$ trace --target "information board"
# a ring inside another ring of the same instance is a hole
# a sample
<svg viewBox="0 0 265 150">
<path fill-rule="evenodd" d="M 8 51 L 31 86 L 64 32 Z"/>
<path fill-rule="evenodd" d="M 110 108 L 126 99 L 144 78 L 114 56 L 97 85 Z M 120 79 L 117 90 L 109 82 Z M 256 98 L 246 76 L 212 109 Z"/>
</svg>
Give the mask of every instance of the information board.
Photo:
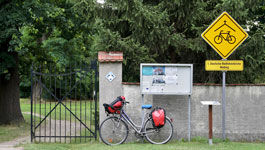
<svg viewBox="0 0 265 150">
<path fill-rule="evenodd" d="M 141 87 L 141 94 L 148 94 L 167 95 L 191 95 L 192 92 L 193 66 L 192 64 L 151 64 L 144 63 L 146 64 L 141 64 L 141 79 L 140 83 Z"/>
</svg>

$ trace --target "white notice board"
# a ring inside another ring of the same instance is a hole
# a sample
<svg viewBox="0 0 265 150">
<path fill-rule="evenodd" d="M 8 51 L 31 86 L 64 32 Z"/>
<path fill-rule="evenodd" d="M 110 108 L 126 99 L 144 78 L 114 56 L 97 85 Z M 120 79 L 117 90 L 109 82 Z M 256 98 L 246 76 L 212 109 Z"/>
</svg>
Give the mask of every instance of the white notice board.
<svg viewBox="0 0 265 150">
<path fill-rule="evenodd" d="M 141 63 L 140 78 L 141 94 L 148 94 L 167 95 L 191 95 L 192 91 L 193 75 L 193 65 L 191 64 L 155 64 L 143 63 L 142 65 Z"/>
</svg>

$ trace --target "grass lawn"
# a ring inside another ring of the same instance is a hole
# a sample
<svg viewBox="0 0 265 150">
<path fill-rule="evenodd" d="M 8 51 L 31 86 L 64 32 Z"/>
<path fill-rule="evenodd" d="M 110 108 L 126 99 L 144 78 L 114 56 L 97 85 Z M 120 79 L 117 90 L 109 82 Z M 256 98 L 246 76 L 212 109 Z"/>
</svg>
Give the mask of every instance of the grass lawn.
<svg viewBox="0 0 265 150">
<path fill-rule="evenodd" d="M 72 113 L 73 113 L 78 117 L 87 117 L 94 115 L 95 111 L 94 106 L 94 102 L 92 101 L 71 101 L 67 101 L 62 103 L 65 104 L 68 109 L 71 109 Z M 42 101 L 41 106 L 39 102 L 33 107 L 33 113 L 40 114 L 41 114 L 43 118 L 45 116 L 56 106 L 57 102 L 52 102 L 46 101 L 48 102 Z M 50 116 L 52 119 L 59 120 L 60 118 L 64 120 L 68 120 L 73 119 L 73 115 L 70 115 L 70 112 L 62 105 L 58 105 L 52 112 Z M 22 112 L 31 112 L 31 108 L 30 99 L 23 99 L 23 97 L 20 101 L 21 109 Z M 59 115 L 60 113 L 61 115 L 61 116 Z M 56 111 L 56 116 L 55 114 Z M 46 107 L 45 105 L 46 103 Z"/>
<path fill-rule="evenodd" d="M 30 115 L 23 115 L 25 120 L 25 122 L 23 123 L 17 124 L 5 125 L 1 125 L 0 128 L 0 142 L 10 141 L 10 140 L 20 137 L 25 136 L 29 136 L 30 134 Z"/>
<path fill-rule="evenodd" d="M 116 149 L 123 150 L 264 150 L 265 146 L 265 143 L 246 143 L 228 142 L 224 142 L 216 143 L 210 147 L 207 143 L 206 139 L 203 143 L 202 141 L 196 142 L 181 142 L 175 141 L 177 142 L 171 142 L 167 144 L 161 145 L 155 145 L 147 143 L 136 143 L 124 144 L 116 146 L 108 146 L 102 143 L 94 141 L 81 144 L 58 144 L 54 143 L 38 144 L 28 144 L 23 146 L 25 150 L 40 150 L 38 149 L 47 150 L 59 150 L 63 149 L 74 150 L 76 149 L 81 150 L 118 150 Z"/>
</svg>

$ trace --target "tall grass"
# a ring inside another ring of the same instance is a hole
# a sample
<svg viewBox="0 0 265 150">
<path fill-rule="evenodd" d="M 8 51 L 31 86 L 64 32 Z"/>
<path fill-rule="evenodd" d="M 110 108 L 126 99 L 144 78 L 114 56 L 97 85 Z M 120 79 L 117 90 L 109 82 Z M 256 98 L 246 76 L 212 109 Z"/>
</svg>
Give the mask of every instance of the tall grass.
<svg viewBox="0 0 265 150">
<path fill-rule="evenodd" d="M 2 125 L 0 127 L 0 142 L 3 142 L 12 140 L 19 137 L 30 136 L 30 118 L 31 116 L 27 114 L 23 114 L 25 120 L 26 121 L 18 124 Z"/>
</svg>

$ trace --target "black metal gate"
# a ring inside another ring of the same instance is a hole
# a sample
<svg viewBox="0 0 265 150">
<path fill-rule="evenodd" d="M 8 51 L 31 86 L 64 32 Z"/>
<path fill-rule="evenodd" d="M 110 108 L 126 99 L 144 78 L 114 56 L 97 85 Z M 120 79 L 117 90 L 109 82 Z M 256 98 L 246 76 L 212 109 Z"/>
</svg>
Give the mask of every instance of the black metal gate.
<svg viewBox="0 0 265 150">
<path fill-rule="evenodd" d="M 32 67 L 31 72 L 31 111 L 30 109 L 31 117 L 31 141 L 40 142 L 81 142 L 97 138 L 98 120 L 97 93 L 97 61 L 92 61 L 90 66 L 75 63 L 75 64 L 64 67 L 57 65 L 59 64 L 49 65 L 43 65 L 36 68 Z"/>
</svg>

